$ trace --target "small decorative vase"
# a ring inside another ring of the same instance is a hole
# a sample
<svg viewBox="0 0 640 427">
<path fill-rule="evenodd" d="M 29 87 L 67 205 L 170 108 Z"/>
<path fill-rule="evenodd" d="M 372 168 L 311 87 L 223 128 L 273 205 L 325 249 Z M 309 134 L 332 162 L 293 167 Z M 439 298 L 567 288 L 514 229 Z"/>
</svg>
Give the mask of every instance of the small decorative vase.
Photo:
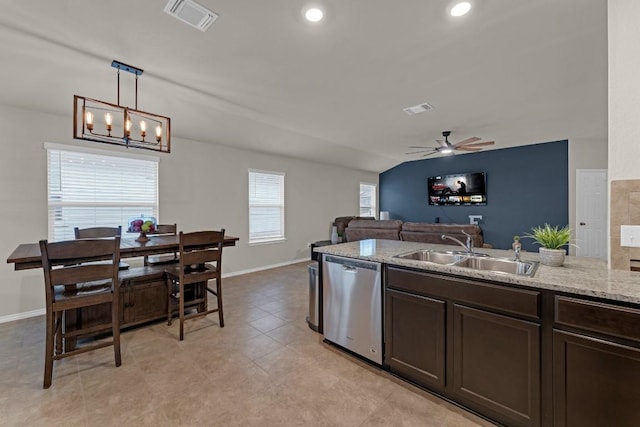
<svg viewBox="0 0 640 427">
<path fill-rule="evenodd" d="M 518 240 L 514 240 L 512 244 L 512 248 L 515 252 L 516 250 L 517 249 L 521 249 L 521 242 Z"/>
<path fill-rule="evenodd" d="M 565 259 L 566 251 L 563 249 L 550 249 L 541 247 L 540 249 L 539 247 L 540 261 L 542 264 L 547 266 L 558 267 L 563 265 Z"/>
<path fill-rule="evenodd" d="M 338 239 L 337 226 L 332 226 L 331 239 L 331 243 L 334 244 L 338 243 Z"/>
</svg>

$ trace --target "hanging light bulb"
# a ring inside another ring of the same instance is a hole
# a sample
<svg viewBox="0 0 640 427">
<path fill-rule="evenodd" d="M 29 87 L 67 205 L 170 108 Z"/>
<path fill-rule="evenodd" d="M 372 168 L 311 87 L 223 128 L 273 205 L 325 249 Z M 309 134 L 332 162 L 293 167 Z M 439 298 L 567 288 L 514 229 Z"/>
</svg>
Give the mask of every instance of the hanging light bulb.
<svg viewBox="0 0 640 427">
<path fill-rule="evenodd" d="M 93 130 L 93 124 L 94 116 L 92 112 L 86 112 L 85 116 L 86 120 L 86 125 L 88 130 L 91 131 Z"/>
<path fill-rule="evenodd" d="M 160 142 L 162 138 L 162 129 L 160 125 L 159 124 L 156 128 L 156 138 L 157 142 Z"/>
<path fill-rule="evenodd" d="M 143 142 L 146 135 L 146 125 L 145 121 L 140 121 L 139 125 L 140 129 L 140 133 L 143 140 Z"/>
</svg>

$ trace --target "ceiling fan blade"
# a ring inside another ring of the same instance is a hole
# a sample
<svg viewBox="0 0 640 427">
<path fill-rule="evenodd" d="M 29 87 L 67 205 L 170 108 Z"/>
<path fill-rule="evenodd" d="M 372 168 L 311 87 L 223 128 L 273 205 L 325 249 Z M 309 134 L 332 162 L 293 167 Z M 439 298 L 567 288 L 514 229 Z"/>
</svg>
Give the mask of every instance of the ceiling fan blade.
<svg viewBox="0 0 640 427">
<path fill-rule="evenodd" d="M 407 155 L 418 154 L 423 153 L 427 151 L 434 151 L 434 149 L 432 148 L 428 148 L 426 149 L 415 151 L 404 153 Z"/>
<path fill-rule="evenodd" d="M 462 146 L 464 147 L 457 147 L 456 150 L 459 151 L 464 151 L 475 152 L 483 150 L 480 148 L 466 147 Z"/>
<path fill-rule="evenodd" d="M 422 157 L 426 157 L 439 152 L 439 150 L 435 150 L 431 151 L 433 152 L 427 153 L 421 156 Z"/>
<path fill-rule="evenodd" d="M 434 149 L 433 147 L 423 146 L 408 146 L 408 148 L 425 149 Z"/>
<path fill-rule="evenodd" d="M 442 148 L 450 148 L 451 146 L 450 142 L 449 142 L 445 140 L 435 140 L 436 142 L 440 144 Z"/>
<path fill-rule="evenodd" d="M 495 143 L 495 141 L 488 141 L 484 142 L 481 142 L 469 144 L 468 144 L 463 147 L 479 147 L 483 146 L 494 145 Z"/>
<path fill-rule="evenodd" d="M 467 139 L 466 139 L 457 143 L 453 144 L 454 147 L 458 147 L 481 140 L 481 138 L 476 137 L 472 137 Z"/>
</svg>

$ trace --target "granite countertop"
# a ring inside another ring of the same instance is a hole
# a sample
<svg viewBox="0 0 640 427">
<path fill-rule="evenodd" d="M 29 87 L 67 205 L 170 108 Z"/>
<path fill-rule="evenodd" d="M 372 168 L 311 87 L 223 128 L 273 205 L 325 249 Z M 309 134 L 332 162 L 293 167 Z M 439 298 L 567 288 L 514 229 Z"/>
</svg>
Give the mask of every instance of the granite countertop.
<svg viewBox="0 0 640 427">
<path fill-rule="evenodd" d="M 540 264 L 533 277 L 520 276 L 431 263 L 393 257 L 397 255 L 421 249 L 446 250 L 462 250 L 460 246 L 418 243 L 401 241 L 371 239 L 314 248 L 315 252 L 379 262 L 394 265 L 421 269 L 427 271 L 453 274 L 468 277 L 555 291 L 595 297 L 618 301 L 640 304 L 640 272 L 617 270 L 609 270 L 605 261 L 600 259 L 584 257 L 567 256 L 563 267 L 550 267 Z M 493 249 L 476 248 L 475 251 L 498 257 L 513 258 L 513 251 Z M 538 252 L 521 252 L 522 261 L 539 261 Z"/>
</svg>

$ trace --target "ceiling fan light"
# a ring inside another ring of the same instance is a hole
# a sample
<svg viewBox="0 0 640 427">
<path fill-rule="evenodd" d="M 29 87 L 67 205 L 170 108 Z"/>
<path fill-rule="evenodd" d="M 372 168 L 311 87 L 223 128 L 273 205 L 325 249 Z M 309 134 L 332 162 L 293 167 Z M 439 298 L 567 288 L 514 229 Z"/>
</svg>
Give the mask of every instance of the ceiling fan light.
<svg viewBox="0 0 640 427">
<path fill-rule="evenodd" d="M 457 17 L 462 16 L 468 13 L 471 8 L 471 3 L 469 2 L 460 2 L 455 5 L 451 8 L 450 13 L 452 16 Z"/>
<path fill-rule="evenodd" d="M 444 148 L 439 151 L 444 154 L 449 154 L 453 152 L 453 149 L 449 148 Z"/>
<path fill-rule="evenodd" d="M 305 14 L 305 19 L 310 22 L 318 22 L 322 20 L 324 16 L 324 12 L 319 8 L 315 7 L 313 7 L 306 10 L 304 16 Z"/>
</svg>

